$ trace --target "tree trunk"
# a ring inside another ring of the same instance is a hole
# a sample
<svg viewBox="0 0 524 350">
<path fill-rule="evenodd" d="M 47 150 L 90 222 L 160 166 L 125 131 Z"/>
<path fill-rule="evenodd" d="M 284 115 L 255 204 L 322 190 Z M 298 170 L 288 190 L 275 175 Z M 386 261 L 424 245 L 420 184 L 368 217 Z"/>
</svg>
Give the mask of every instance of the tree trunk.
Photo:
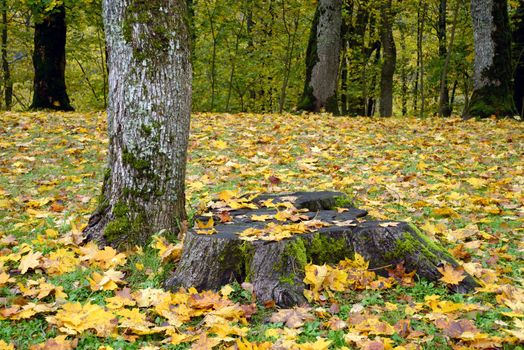
<svg viewBox="0 0 524 350">
<path fill-rule="evenodd" d="M 400 69 L 401 93 L 400 97 L 401 101 L 401 110 L 402 116 L 406 116 L 408 111 L 407 102 L 408 104 L 408 68 L 410 57 L 411 52 L 407 50 L 406 39 L 406 33 L 407 27 L 403 22 L 400 28 L 400 44 L 401 48 L 400 63 Z"/>
<path fill-rule="evenodd" d="M 253 201 L 259 205 L 265 200 L 272 199 L 274 203 L 291 201 L 297 209 L 305 208 L 310 211 L 300 213 L 310 219 L 332 225 L 312 232 L 293 235 L 289 238 L 280 240 L 243 240 L 239 235 L 247 229 L 262 229 L 268 224 L 250 221 L 251 215 L 275 215 L 277 210 L 264 208 L 256 210 L 233 210 L 229 212 L 234 224 L 219 224 L 213 228 L 218 232 L 209 236 L 190 231 L 186 237 L 182 257 L 174 273 L 165 283 L 166 287 L 175 290 L 181 286 L 216 290 L 226 283 L 250 281 L 259 302 L 275 301 L 279 306 L 287 307 L 305 302 L 304 294 L 304 266 L 310 262 L 317 264 L 337 263 L 358 253 L 369 262 L 369 269 L 374 269 L 380 274 L 386 274 L 386 267 L 393 267 L 402 262 L 408 271 L 416 270 L 419 277 L 435 282 L 442 276 L 437 268 L 444 262 L 456 267 L 458 263 L 439 243 L 433 242 L 411 224 L 399 222 L 361 221 L 366 212 L 347 205 L 347 211 L 341 213 L 332 209 L 348 199 L 340 192 L 318 192 L 308 193 L 300 192 L 290 194 L 261 196 Z M 479 284 L 473 277 L 466 275 L 465 279 L 452 290 L 462 292 L 471 290 Z M 221 221 L 217 215 L 215 221 Z M 279 224 L 273 220 L 272 224 Z"/>
<path fill-rule="evenodd" d="M 379 112 L 381 117 L 389 117 L 393 115 L 393 78 L 396 66 L 396 48 L 393 33 L 393 23 L 392 0 L 384 0 L 382 7 L 382 16 L 381 31 L 380 33 L 383 50 L 383 61 L 381 73 L 380 107 Z"/>
<path fill-rule="evenodd" d="M 442 63 L 442 67 L 440 83 L 439 104 L 439 115 L 445 117 L 449 117 L 451 114 L 449 103 L 449 92 L 447 78 L 447 66 L 448 62 L 447 37 L 446 33 L 447 21 L 447 0 L 440 0 L 439 7 L 439 13 L 437 29 L 437 34 L 439 45 L 439 57 Z M 456 4 L 460 4 L 458 0 Z"/>
<path fill-rule="evenodd" d="M 185 208 L 184 185 L 190 116 L 191 92 L 190 33 L 186 19 L 186 0 L 157 0 L 148 2 L 119 0 L 103 0 L 103 12 L 108 51 L 109 79 L 109 93 L 108 124 L 109 142 L 108 169 L 105 178 L 99 207 L 90 219 L 84 232 L 87 239 L 117 247 L 124 246 L 145 245 L 152 234 L 162 230 L 175 234 L 186 217 Z"/>
<path fill-rule="evenodd" d="M 10 68 L 8 60 L 8 54 L 7 50 L 8 44 L 8 25 L 7 12 L 8 8 L 7 4 L 7 0 L 2 0 L 0 4 L 2 13 L 2 41 L 1 46 L 2 54 L 2 63 L 4 86 L 5 108 L 7 110 L 11 110 L 12 105 L 13 93 L 13 84 L 11 78 Z"/>
<path fill-rule="evenodd" d="M 73 109 L 66 91 L 65 75 L 66 57 L 65 51 L 66 39 L 66 23 L 65 18 L 66 14 L 64 4 L 56 7 L 40 21 L 35 24 L 33 62 L 35 76 L 34 77 L 34 85 L 33 100 L 30 109 L 51 109 L 67 111 L 72 111 Z"/>
<path fill-rule="evenodd" d="M 445 59 L 444 64 L 442 69 L 440 90 L 439 99 L 439 116 L 449 117 L 451 115 L 453 108 L 452 108 L 454 97 L 455 92 L 456 84 L 454 85 L 453 92 L 453 97 L 450 102 L 449 91 L 447 85 L 447 75 L 451 56 L 451 52 L 453 47 L 457 23 L 458 18 L 458 14 L 460 7 L 461 1 L 457 0 L 453 15 L 453 21 L 451 33 L 451 38 L 449 43 L 449 47 L 445 53 Z"/>
<path fill-rule="evenodd" d="M 473 21 L 473 27 L 475 47 L 475 69 L 473 94 L 465 117 L 513 116 L 516 112 L 513 98 L 511 48 L 511 32 L 509 27 L 508 8 L 507 0 L 471 0 L 471 13 Z"/>
<path fill-rule="evenodd" d="M 426 2 L 422 7 L 422 1 L 419 1 L 419 5 L 421 9 L 419 13 L 419 18 L 418 20 L 420 29 L 419 30 L 418 43 L 417 47 L 418 51 L 417 57 L 418 56 L 420 61 L 419 64 L 420 74 L 419 72 L 420 81 L 419 85 L 420 93 L 420 106 L 419 117 L 422 118 L 425 116 L 425 67 L 423 53 L 423 43 L 425 24 L 428 4 Z"/>
<path fill-rule="evenodd" d="M 514 34 L 514 49 L 515 65 L 514 84 L 515 82 L 514 91 L 514 99 L 518 114 L 522 117 L 524 117 L 524 5 L 521 0 L 514 16 L 514 23 L 515 27 Z"/>
<path fill-rule="evenodd" d="M 338 109 L 336 93 L 338 78 L 340 43 L 340 36 L 342 20 L 342 0 L 319 0 L 311 30 L 306 56 L 306 79 L 304 89 L 299 108 L 307 111 L 318 112 L 322 109 L 338 115 Z"/>
</svg>

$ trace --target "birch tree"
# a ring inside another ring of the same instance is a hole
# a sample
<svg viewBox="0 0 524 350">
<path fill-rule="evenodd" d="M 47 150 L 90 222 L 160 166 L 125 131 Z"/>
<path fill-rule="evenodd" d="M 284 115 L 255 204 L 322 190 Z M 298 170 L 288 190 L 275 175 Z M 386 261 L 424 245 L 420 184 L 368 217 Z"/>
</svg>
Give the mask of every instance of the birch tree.
<svg viewBox="0 0 524 350">
<path fill-rule="evenodd" d="M 105 175 L 99 207 L 91 217 L 85 232 L 88 239 L 118 247 L 146 244 L 151 235 L 162 230 L 175 234 L 186 217 L 184 187 L 187 148 L 190 119 L 191 91 L 190 34 L 187 21 L 186 0 L 103 0 L 103 13 L 108 52 L 109 82 L 108 128 L 109 140 L 108 168 Z"/>
<path fill-rule="evenodd" d="M 507 0 L 471 0 L 471 13 L 473 24 L 475 51 L 475 58 L 474 89 L 470 104 L 465 116 L 469 117 L 512 116 L 516 113 L 513 97 L 512 82 L 511 35 L 509 24 Z"/>
<path fill-rule="evenodd" d="M 305 110 L 317 112 L 323 109 L 329 112 L 338 113 L 338 108 L 336 95 L 338 78 L 340 45 L 340 37 L 342 21 L 342 0 L 320 0 L 317 5 L 315 16 L 312 26 L 306 57 L 306 77 L 304 90 L 299 108 Z"/>
</svg>

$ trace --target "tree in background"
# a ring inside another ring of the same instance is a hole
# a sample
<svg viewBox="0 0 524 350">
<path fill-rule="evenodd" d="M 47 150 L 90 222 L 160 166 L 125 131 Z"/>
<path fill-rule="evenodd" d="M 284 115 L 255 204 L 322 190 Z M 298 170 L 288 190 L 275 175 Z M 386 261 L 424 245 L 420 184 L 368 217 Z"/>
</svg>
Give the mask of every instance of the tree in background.
<svg viewBox="0 0 524 350">
<path fill-rule="evenodd" d="M 524 5 L 523 1 L 520 1 L 513 18 L 514 22 L 514 30 L 513 34 L 514 42 L 515 71 L 514 76 L 514 99 L 517 111 L 521 117 L 524 117 Z"/>
<path fill-rule="evenodd" d="M 379 113 L 381 117 L 389 117 L 393 115 L 393 77 L 395 72 L 397 55 L 396 51 L 396 47 L 393 34 L 393 26 L 394 14 L 392 8 L 392 0 L 382 0 L 381 9 L 382 10 L 380 35 L 383 51 L 383 59 L 381 75 L 381 83 L 380 102 Z"/>
<path fill-rule="evenodd" d="M 513 116 L 515 112 L 512 81 L 511 32 L 509 25 L 508 6 L 507 0 L 471 0 L 471 14 L 473 22 L 475 49 L 475 61 L 474 90 L 466 117 Z"/>
<path fill-rule="evenodd" d="M 87 238 L 115 246 L 145 245 L 152 234 L 164 229 L 169 233 L 177 233 L 186 217 L 184 187 L 191 105 L 191 72 L 190 31 L 187 21 L 187 8 L 185 0 L 169 0 L 160 2 L 149 1 L 103 0 L 103 14 L 108 52 L 109 82 L 108 132 L 109 138 L 108 169 L 104 181 L 100 205 L 90 219 L 84 232 Z"/>
<path fill-rule="evenodd" d="M 67 111 L 73 110 L 66 89 L 65 77 L 66 55 L 65 49 L 66 45 L 66 13 L 65 6 L 62 2 L 50 7 L 42 3 L 34 10 L 35 18 L 34 43 L 33 59 L 34 73 L 34 85 L 33 100 L 30 108 L 35 109 L 51 109 Z"/>
<path fill-rule="evenodd" d="M 1 55 L 3 76 L 3 83 L 5 103 L 5 109 L 10 110 L 12 106 L 13 90 L 13 83 L 11 78 L 11 74 L 10 67 L 8 60 L 8 7 L 7 0 L 1 0 L 0 4 L 2 17 L 1 51 Z"/>
<path fill-rule="evenodd" d="M 317 5 L 315 16 L 312 26 L 306 57 L 306 76 L 304 90 L 299 107 L 299 109 L 315 112 L 325 109 L 326 111 L 338 114 L 338 105 L 336 96 L 338 79 L 341 25 L 342 25 L 342 4 L 341 0 L 320 0 Z"/>
</svg>

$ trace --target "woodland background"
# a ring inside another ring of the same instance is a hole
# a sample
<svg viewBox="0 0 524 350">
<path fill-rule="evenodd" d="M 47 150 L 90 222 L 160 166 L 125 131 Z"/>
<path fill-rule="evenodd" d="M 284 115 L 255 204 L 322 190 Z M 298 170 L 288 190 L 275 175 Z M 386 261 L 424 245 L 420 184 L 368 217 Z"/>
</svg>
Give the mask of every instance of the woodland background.
<svg viewBox="0 0 524 350">
<path fill-rule="evenodd" d="M 295 0 L 273 0 L 213 1 L 205 0 L 191 3 L 193 18 L 193 111 L 270 113 L 296 110 L 304 87 L 306 51 L 310 29 L 316 6 L 314 2 Z M 473 88 L 474 47 L 469 2 L 461 0 L 437 1 L 408 0 L 393 3 L 393 30 L 397 54 L 397 64 L 394 79 L 394 115 L 430 116 L 437 113 L 441 78 L 455 10 L 457 11 L 456 32 L 451 52 L 447 78 L 450 103 L 454 114 L 459 115 L 464 111 Z M 377 114 L 377 99 L 380 94 L 381 51 L 380 46 L 380 1 L 345 1 L 343 7 L 343 46 L 339 71 L 338 96 L 341 113 L 351 115 Z M 67 90 L 73 106 L 77 111 L 102 110 L 107 106 L 107 66 L 100 0 L 76 0 L 67 2 L 66 10 L 67 28 L 67 57 L 66 74 Z M 13 110 L 25 110 L 31 105 L 33 77 L 32 55 L 34 22 L 38 19 L 37 6 L 40 11 L 56 6 L 57 1 L 19 1 L 3 0 L 0 6 L 3 12 L 4 43 L 5 43 L 3 70 L 9 69 L 13 88 Z M 511 19 L 519 5 L 519 1 L 509 1 Z"/>
</svg>

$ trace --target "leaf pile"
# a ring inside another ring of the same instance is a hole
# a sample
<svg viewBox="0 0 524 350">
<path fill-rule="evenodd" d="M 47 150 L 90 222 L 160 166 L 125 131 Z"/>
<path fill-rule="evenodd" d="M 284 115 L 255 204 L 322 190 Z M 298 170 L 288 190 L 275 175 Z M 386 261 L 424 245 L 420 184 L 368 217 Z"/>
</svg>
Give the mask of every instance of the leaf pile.
<svg viewBox="0 0 524 350">
<path fill-rule="evenodd" d="M 325 115 L 197 115 L 193 117 L 188 169 L 188 211 L 201 212 L 217 196 L 229 206 L 249 207 L 250 203 L 235 192 L 270 192 L 335 189 L 346 193 L 378 219 L 411 221 L 435 239 L 441 241 L 462 264 L 461 269 L 441 266 L 441 285 L 420 281 L 401 265 L 385 267 L 388 277 L 378 276 L 360 256 L 342 261 L 336 266 L 307 265 L 305 282 L 311 285 L 306 294 L 311 303 L 291 309 L 275 309 L 272 304 L 257 305 L 249 283 L 228 285 L 219 292 L 188 290 L 168 292 L 160 287 L 180 256 L 182 245 L 157 235 L 149 246 L 122 253 L 92 244 L 82 245 L 82 228 L 97 203 L 107 145 L 104 114 L 4 113 L 0 117 L 0 349 L 163 349 L 354 349 L 470 349 L 513 348 L 524 341 L 523 236 L 524 126 L 515 121 L 440 119 L 399 119 L 335 118 Z M 476 292 L 465 296 L 448 294 L 446 286 L 459 283 L 464 271 L 477 276 L 484 285 Z M 302 214 L 290 208 L 279 208 L 274 218 L 258 217 L 252 220 L 293 221 Z M 292 234 L 305 228 L 296 226 L 285 233 L 279 228 L 245 235 L 247 240 L 257 235 Z M 196 222 L 201 231 L 210 231 L 214 222 Z"/>
</svg>

